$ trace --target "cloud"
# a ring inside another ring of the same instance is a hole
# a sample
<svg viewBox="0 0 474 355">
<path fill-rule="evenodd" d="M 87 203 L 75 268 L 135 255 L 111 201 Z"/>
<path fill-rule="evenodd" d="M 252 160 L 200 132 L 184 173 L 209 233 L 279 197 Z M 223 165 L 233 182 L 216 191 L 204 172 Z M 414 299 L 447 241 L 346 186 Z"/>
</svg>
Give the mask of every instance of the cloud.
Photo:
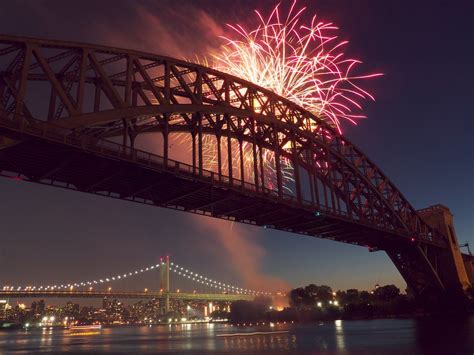
<svg viewBox="0 0 474 355">
<path fill-rule="evenodd" d="M 262 263 L 266 253 L 265 249 L 258 244 L 258 235 L 248 227 L 228 221 L 202 217 L 199 219 L 194 219 L 200 228 L 204 228 L 211 233 L 213 240 L 220 244 L 231 266 L 240 276 L 245 287 L 255 290 L 264 291 L 287 291 L 290 287 L 287 282 L 277 277 L 268 275 L 262 270 Z"/>
<path fill-rule="evenodd" d="M 173 6 L 164 2 L 134 2 L 132 6 L 121 10 L 129 13 L 126 26 L 120 26 L 118 19 L 111 18 L 104 22 L 98 21 L 92 21 L 92 25 L 86 29 L 88 37 L 94 35 L 94 42 L 102 42 L 102 44 L 130 48 L 152 53 L 160 54 L 177 58 L 192 60 L 197 56 L 201 57 L 206 56 L 209 52 L 217 49 L 220 45 L 220 37 L 223 33 L 223 26 L 209 14 L 189 3 L 178 6 Z"/>
</svg>

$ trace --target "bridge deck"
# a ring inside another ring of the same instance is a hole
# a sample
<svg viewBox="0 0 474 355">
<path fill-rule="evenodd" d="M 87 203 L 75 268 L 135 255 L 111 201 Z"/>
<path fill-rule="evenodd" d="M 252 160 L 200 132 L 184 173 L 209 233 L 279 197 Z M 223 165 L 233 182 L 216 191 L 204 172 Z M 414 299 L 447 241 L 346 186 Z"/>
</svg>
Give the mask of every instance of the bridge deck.
<svg viewBox="0 0 474 355">
<path fill-rule="evenodd" d="M 7 137 L 15 142 L 0 149 L 0 174 L 16 179 L 37 182 L 126 200 L 201 214 L 306 235 L 377 248 L 384 249 L 401 245 L 400 232 L 388 233 L 371 225 L 365 225 L 360 221 L 342 217 L 330 209 L 318 210 L 308 201 L 299 204 L 293 196 L 286 195 L 280 196 L 274 191 L 267 189 L 258 189 L 255 185 L 212 172 L 203 170 L 199 175 L 198 168 L 135 149 L 131 149 L 109 141 L 97 141 L 92 145 L 62 133 L 60 129 L 39 121 L 34 125 L 20 126 L 0 116 L 0 136 Z"/>
<path fill-rule="evenodd" d="M 102 298 L 133 299 L 157 299 L 166 297 L 164 293 L 150 292 L 115 292 L 101 291 L 0 291 L 0 299 L 21 298 Z M 253 300 L 255 296 L 239 294 L 217 294 L 183 293 L 169 293 L 170 299 L 187 300 L 225 301 L 249 300 Z"/>
</svg>

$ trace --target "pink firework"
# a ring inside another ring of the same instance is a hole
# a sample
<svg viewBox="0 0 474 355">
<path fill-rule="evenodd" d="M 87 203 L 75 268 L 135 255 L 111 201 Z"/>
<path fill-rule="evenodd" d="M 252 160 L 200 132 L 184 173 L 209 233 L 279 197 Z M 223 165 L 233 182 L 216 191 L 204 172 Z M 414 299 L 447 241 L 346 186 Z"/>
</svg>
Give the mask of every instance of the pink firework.
<svg viewBox="0 0 474 355">
<path fill-rule="evenodd" d="M 266 20 L 259 11 L 255 11 L 259 21 L 258 28 L 248 31 L 242 25 L 228 25 L 234 34 L 236 39 L 224 37 L 226 42 L 221 51 L 212 55 L 217 69 L 235 75 L 272 91 L 290 100 L 319 117 L 323 118 L 341 130 L 341 122 L 346 121 L 356 124 L 359 118 L 363 118 L 361 100 L 369 99 L 374 100 L 373 96 L 359 85 L 362 80 L 379 76 L 383 74 L 353 75 L 354 70 L 361 61 L 345 57 L 344 50 L 348 42 L 338 40 L 336 33 L 338 28 L 331 23 L 322 23 L 315 14 L 308 24 L 304 24 L 302 18 L 305 8 L 296 10 L 296 0 L 292 4 L 287 14 L 282 15 L 278 4 Z"/>
</svg>

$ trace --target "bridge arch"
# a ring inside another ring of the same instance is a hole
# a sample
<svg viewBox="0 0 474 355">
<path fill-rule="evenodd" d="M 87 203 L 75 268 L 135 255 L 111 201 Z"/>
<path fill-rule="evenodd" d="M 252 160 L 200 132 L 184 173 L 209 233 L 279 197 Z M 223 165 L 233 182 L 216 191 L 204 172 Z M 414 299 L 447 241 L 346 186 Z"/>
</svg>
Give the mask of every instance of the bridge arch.
<svg viewBox="0 0 474 355">
<path fill-rule="evenodd" d="M 246 194 L 262 201 L 285 204 L 265 213 L 273 219 L 271 224 L 239 209 L 215 211 L 216 201 L 185 209 L 304 234 L 315 235 L 355 244 L 386 250 L 410 286 L 419 293 L 427 289 L 445 289 L 445 283 L 436 263 L 447 244 L 446 237 L 424 221 L 396 187 L 367 156 L 326 122 L 286 99 L 246 81 L 209 68 L 168 57 L 135 51 L 94 45 L 0 35 L 0 117 L 2 130 L 0 170 L 19 172 L 29 179 L 40 182 L 66 168 L 68 160 L 64 159 L 47 171 L 38 173 L 19 168 L 8 158 L 8 154 L 36 139 L 56 139 L 55 144 L 70 142 L 90 151 L 109 142 L 121 145 L 120 150 L 127 153 L 127 161 L 136 163 L 141 149 L 136 144 L 142 136 L 157 133 L 161 136 L 161 158 L 166 168 L 170 160 L 170 138 L 177 134 L 191 135 L 191 172 L 196 182 L 203 183 L 205 176 L 214 176 L 221 192 L 229 189 L 239 194 L 246 188 Z M 70 183 L 77 189 L 101 194 L 105 182 L 114 180 L 110 176 L 91 184 Z M 213 166 L 207 166 L 203 153 L 207 137 L 217 143 Z M 143 190 L 137 189 L 119 193 L 120 198 L 136 198 Z M 183 196 L 161 201 L 151 199 L 156 205 L 173 206 Z M 250 167 L 244 172 L 243 154 L 248 154 Z M 237 167 L 233 167 L 233 155 L 240 155 Z M 282 210 L 287 214 L 275 219 L 277 212 Z M 234 171 L 239 171 L 240 181 L 234 177 Z M 412 263 L 419 267 L 415 273 Z M 291 172 L 285 176 L 285 167 Z"/>
</svg>

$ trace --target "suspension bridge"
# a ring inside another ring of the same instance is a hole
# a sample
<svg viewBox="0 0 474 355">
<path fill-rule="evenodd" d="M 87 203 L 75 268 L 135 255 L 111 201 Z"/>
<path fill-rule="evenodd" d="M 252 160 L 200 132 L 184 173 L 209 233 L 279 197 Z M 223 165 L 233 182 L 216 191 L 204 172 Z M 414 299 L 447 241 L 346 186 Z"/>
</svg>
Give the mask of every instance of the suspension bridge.
<svg viewBox="0 0 474 355">
<path fill-rule="evenodd" d="M 369 158 L 328 123 L 286 99 L 246 81 L 207 67 L 149 53 L 87 44 L 0 35 L 0 174 L 6 177 L 193 213 L 362 246 L 372 251 L 382 250 L 386 252 L 416 296 L 436 298 L 441 295 L 459 295 L 474 282 L 474 261 L 472 256 L 461 254 L 450 210 L 439 204 L 417 212 L 390 180 Z"/>
<path fill-rule="evenodd" d="M 160 303 L 160 309 L 163 315 L 170 311 L 170 300 L 195 301 L 218 302 L 230 302 L 240 300 L 254 300 L 256 296 L 275 297 L 285 297 L 285 294 L 253 290 L 238 287 L 205 276 L 174 263 L 167 257 L 161 259 L 160 263 L 130 272 L 108 277 L 99 278 L 94 280 L 82 281 L 60 284 L 25 286 L 6 286 L 0 287 L 0 299 L 29 298 L 96 298 L 135 299 L 158 299 Z M 146 290 L 142 292 L 112 291 L 111 287 L 104 290 L 100 289 L 101 286 L 108 285 L 115 281 L 122 280 L 153 271 L 160 271 L 160 290 L 155 292 Z M 214 291 L 206 293 L 188 292 L 170 292 L 170 271 L 177 275 Z"/>
</svg>

